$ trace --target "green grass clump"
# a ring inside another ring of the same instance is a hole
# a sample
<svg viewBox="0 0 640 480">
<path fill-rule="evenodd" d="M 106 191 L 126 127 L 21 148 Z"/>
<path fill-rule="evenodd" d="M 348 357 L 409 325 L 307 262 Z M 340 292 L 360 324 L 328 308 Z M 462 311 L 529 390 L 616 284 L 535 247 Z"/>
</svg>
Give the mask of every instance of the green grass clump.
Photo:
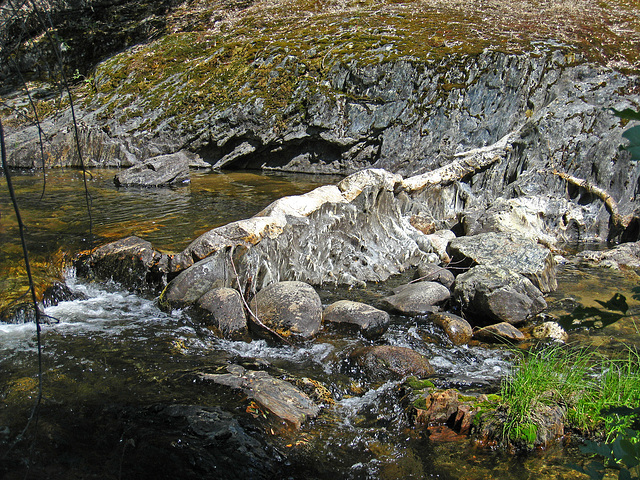
<svg viewBox="0 0 640 480">
<path fill-rule="evenodd" d="M 593 435 L 599 435 L 610 439 L 629 426 L 617 416 L 605 415 L 612 407 L 626 407 L 635 408 L 640 405 L 640 357 L 637 352 L 629 351 L 625 358 L 613 359 L 605 358 L 589 350 L 555 346 L 520 354 L 512 374 L 505 378 L 501 385 L 502 407 L 506 413 L 502 432 L 504 440 L 534 444 L 536 437 L 544 422 L 543 414 L 551 407 L 562 408 L 565 425 Z"/>
</svg>

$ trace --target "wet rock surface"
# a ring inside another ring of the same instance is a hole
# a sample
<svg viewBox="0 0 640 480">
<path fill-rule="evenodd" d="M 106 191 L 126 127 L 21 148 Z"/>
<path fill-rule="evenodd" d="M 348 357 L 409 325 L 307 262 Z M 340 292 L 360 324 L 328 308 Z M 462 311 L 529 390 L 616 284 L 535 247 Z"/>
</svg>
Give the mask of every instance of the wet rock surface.
<svg viewBox="0 0 640 480">
<path fill-rule="evenodd" d="M 248 397 L 254 400 L 276 417 L 284 425 L 289 425 L 296 429 L 300 428 L 305 421 L 317 417 L 320 408 L 304 393 L 296 388 L 290 383 L 273 377 L 266 372 L 246 370 L 238 365 L 230 365 L 227 369 L 229 373 L 225 374 L 201 374 L 200 379 L 210 381 L 236 389 L 242 390 Z"/>
<path fill-rule="evenodd" d="M 463 318 L 451 313 L 443 312 L 434 312 L 428 315 L 428 319 L 432 321 L 443 329 L 453 344 L 458 345 L 467 344 L 471 339 L 473 335 L 473 330 L 470 324 Z"/>
<path fill-rule="evenodd" d="M 208 313 L 204 318 L 205 324 L 212 326 L 218 329 L 224 337 L 234 337 L 247 333 L 248 329 L 244 306 L 240 293 L 236 290 L 229 288 L 214 288 L 198 299 L 197 304 L 200 308 Z"/>
<path fill-rule="evenodd" d="M 474 338 L 484 342 L 493 343 L 500 342 L 510 344 L 517 343 L 525 340 L 525 337 L 523 333 L 512 325 L 506 322 L 502 322 L 484 327 L 479 329 L 474 332 Z"/>
<path fill-rule="evenodd" d="M 383 381 L 391 379 L 399 379 L 411 375 L 421 378 L 431 375 L 435 371 L 426 357 L 415 351 L 409 348 L 396 346 L 383 345 L 359 348 L 355 350 L 350 354 L 349 363 L 358 369 L 368 378 L 373 381 Z"/>
</svg>

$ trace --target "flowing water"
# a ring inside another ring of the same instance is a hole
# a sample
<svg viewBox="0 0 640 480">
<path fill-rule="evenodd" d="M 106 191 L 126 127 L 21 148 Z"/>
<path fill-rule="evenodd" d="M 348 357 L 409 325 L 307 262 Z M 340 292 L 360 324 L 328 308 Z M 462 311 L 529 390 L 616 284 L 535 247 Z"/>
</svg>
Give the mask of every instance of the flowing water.
<svg viewBox="0 0 640 480">
<path fill-rule="evenodd" d="M 43 408 L 39 421 L 37 442 L 18 441 L 11 456 L 0 457 L 0 474 L 22 479 L 25 465 L 15 460 L 3 468 L 3 462 L 36 443 L 37 460 L 31 460 L 36 478 L 122 478 L 122 460 L 128 443 L 123 444 L 126 432 L 114 428 L 103 412 L 118 406 L 172 404 L 219 406 L 251 422 L 246 398 L 225 388 L 195 382 L 198 372 L 218 372 L 231 362 L 267 369 L 274 377 L 310 377 L 326 386 L 335 402 L 299 432 L 275 432 L 258 417 L 256 424 L 291 460 L 290 478 L 414 478 L 499 479 L 582 478 L 566 465 L 576 452 L 570 440 L 548 450 L 519 455 L 476 445 L 467 439 L 431 436 L 408 426 L 402 400 L 402 390 L 396 382 L 370 383 L 345 366 L 344 359 L 353 348 L 371 343 L 360 337 L 325 330 L 314 340 L 297 347 L 271 345 L 263 340 L 248 342 L 221 340 L 182 311 L 161 312 L 152 298 L 131 294 L 111 282 L 90 283 L 59 267 L 70 253 L 134 233 L 166 251 L 179 251 L 199 234 L 216 226 L 253 215 L 278 197 L 303 193 L 335 179 L 324 177 L 268 175 L 244 172 L 193 174 L 191 184 L 171 189 L 116 189 L 112 182 L 114 171 L 94 171 L 88 184 L 92 199 L 92 230 L 90 234 L 82 178 L 77 170 L 48 172 L 45 195 L 41 198 L 42 174 L 19 174 L 15 180 L 37 276 L 46 282 L 63 274 L 76 299 L 45 308 L 53 322 L 43 326 Z M 503 348 L 478 345 L 453 347 L 439 331 L 424 320 L 396 317 L 380 342 L 407 346 L 427 355 L 437 372 L 433 383 L 469 391 L 494 392 L 510 366 L 510 353 Z M 571 331 L 571 340 L 615 350 L 622 344 L 639 345 L 637 322 L 640 305 L 630 289 L 639 283 L 636 273 L 566 268 L 560 269 L 559 290 L 549 297 L 550 309 L 558 318 L 580 305 L 596 307 L 616 293 L 624 293 L 630 309 L 614 321 Z M 35 328 L 32 323 L 0 325 L 0 448 L 12 444 L 24 428 L 38 392 Z M 0 287 L 3 302 L 19 299 L 25 290 L 16 226 L 4 188 L 0 204 Z M 324 305 L 345 298 L 377 303 L 404 277 L 364 288 L 318 287 Z"/>
</svg>

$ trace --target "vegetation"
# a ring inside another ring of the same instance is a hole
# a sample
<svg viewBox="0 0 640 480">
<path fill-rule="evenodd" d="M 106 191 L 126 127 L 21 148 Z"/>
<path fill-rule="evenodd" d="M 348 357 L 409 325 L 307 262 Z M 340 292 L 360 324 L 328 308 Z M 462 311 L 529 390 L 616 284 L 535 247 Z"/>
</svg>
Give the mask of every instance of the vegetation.
<svg viewBox="0 0 640 480">
<path fill-rule="evenodd" d="M 551 346 L 527 353 L 520 353 L 512 374 L 503 381 L 501 388 L 505 417 L 502 436 L 509 442 L 532 445 L 543 429 L 543 414 L 551 407 L 561 408 L 566 425 L 581 432 L 604 438 L 610 441 L 629 427 L 631 419 L 606 413 L 615 407 L 637 408 L 640 404 L 640 356 L 637 352 L 629 350 L 624 358 L 616 359 L 603 358 L 590 350 L 557 346 Z"/>
</svg>

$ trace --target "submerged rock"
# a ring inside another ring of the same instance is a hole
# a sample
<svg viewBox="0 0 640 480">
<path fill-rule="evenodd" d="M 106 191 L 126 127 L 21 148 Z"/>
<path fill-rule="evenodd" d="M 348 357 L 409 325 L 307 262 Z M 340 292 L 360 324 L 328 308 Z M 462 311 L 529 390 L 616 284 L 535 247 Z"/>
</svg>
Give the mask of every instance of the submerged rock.
<svg viewBox="0 0 640 480">
<path fill-rule="evenodd" d="M 468 266 L 483 265 L 502 268 L 525 276 L 542 292 L 547 293 L 555 290 L 557 286 L 554 257 L 549 249 L 540 245 L 525 237 L 513 234 L 496 233 L 490 232 L 467 237 L 459 237 L 451 241 L 449 245 L 449 251 L 453 262 Z"/>
<path fill-rule="evenodd" d="M 225 374 L 201 374 L 200 379 L 211 381 L 219 384 L 242 390 L 249 398 L 254 400 L 274 415 L 282 424 L 286 424 L 298 429 L 306 420 L 317 417 L 320 408 L 304 393 L 288 382 L 275 378 L 263 371 L 249 371 L 238 365 L 230 365 L 227 369 L 229 373 Z"/>
<path fill-rule="evenodd" d="M 434 311 L 435 309 L 434 305 L 441 303 L 449 299 L 451 295 L 449 290 L 440 283 L 427 281 L 421 281 L 396 288 L 394 295 L 384 298 L 383 303 L 391 309 L 410 316 L 421 315 Z"/>
<path fill-rule="evenodd" d="M 114 180 L 116 186 L 121 187 L 137 186 L 144 187 L 161 187 L 181 184 L 189 181 L 189 157 L 181 151 L 173 154 L 162 155 L 148 159 L 142 163 L 131 167 L 115 175 Z"/>
<path fill-rule="evenodd" d="M 312 337 L 319 331 L 322 320 L 322 306 L 320 298 L 316 291 L 307 283 L 292 281 L 273 283 L 259 291 L 250 302 L 252 310 L 259 319 L 268 327 L 285 337 L 291 336 L 305 338 Z"/>
<path fill-rule="evenodd" d="M 398 379 L 412 375 L 419 378 L 423 378 L 433 374 L 434 370 L 427 358 L 423 355 L 409 348 L 396 346 L 382 345 L 358 348 L 351 353 L 349 357 L 349 363 L 356 368 L 368 378 L 373 381 L 383 381 L 391 379 Z"/>
<path fill-rule="evenodd" d="M 380 336 L 386 331 L 390 321 L 390 317 L 388 313 L 363 303 L 346 300 L 341 300 L 330 305 L 323 311 L 323 321 L 345 327 L 358 330 L 367 338 L 375 338 Z"/>
<path fill-rule="evenodd" d="M 546 303 L 541 292 L 525 277 L 504 268 L 479 265 L 460 275 L 456 279 L 453 295 L 467 318 L 472 319 L 475 324 L 485 325 L 493 323 L 506 322 L 512 324 L 523 323 L 527 318 L 540 312 L 546 307 Z"/>
</svg>

